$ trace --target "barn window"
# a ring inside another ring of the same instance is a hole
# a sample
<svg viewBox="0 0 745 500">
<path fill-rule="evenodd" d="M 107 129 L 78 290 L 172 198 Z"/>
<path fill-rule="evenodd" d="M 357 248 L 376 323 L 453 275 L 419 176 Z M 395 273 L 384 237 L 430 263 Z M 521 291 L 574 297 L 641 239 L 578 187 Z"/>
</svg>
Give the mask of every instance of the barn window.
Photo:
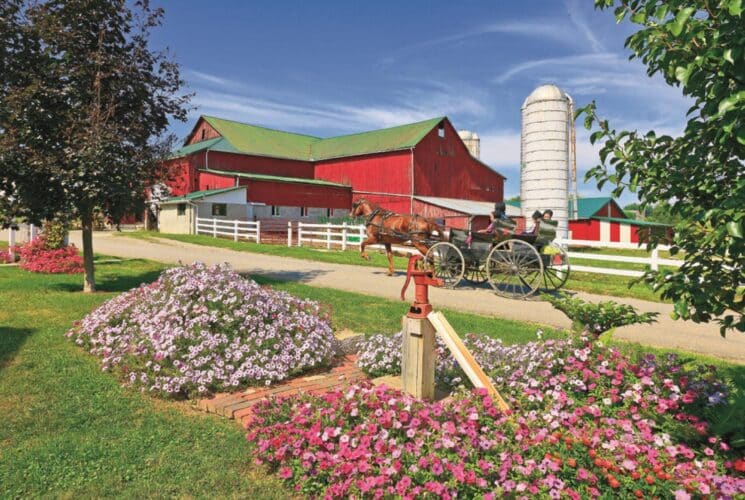
<svg viewBox="0 0 745 500">
<path fill-rule="evenodd" d="M 332 216 L 332 210 L 331 208 L 327 208 L 326 211 L 326 217 L 329 218 Z"/>
<path fill-rule="evenodd" d="M 280 214 L 280 206 L 272 205 L 271 208 L 271 215 L 274 216 L 279 216 Z"/>
<path fill-rule="evenodd" d="M 227 210 L 227 204 L 223 203 L 213 203 L 212 206 L 212 215 L 215 216 L 226 216 Z"/>
<path fill-rule="evenodd" d="M 182 216 L 185 215 L 186 211 L 186 203 L 179 203 L 177 206 L 177 214 L 178 216 Z"/>
<path fill-rule="evenodd" d="M 445 128 L 444 123 L 440 123 L 438 127 L 438 135 L 440 138 L 444 138 L 445 136 Z"/>
<path fill-rule="evenodd" d="M 303 217 L 308 217 L 308 208 L 306 207 L 300 207 L 300 216 Z"/>
<path fill-rule="evenodd" d="M 201 132 L 201 139 L 204 140 L 206 136 L 206 129 L 202 129 Z"/>
</svg>

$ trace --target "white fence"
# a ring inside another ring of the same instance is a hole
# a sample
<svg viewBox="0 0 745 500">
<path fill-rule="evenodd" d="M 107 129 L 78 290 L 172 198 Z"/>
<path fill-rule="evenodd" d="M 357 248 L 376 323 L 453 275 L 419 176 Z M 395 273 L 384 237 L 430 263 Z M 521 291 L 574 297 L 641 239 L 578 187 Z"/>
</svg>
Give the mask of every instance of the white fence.
<svg viewBox="0 0 745 500">
<path fill-rule="evenodd" d="M 643 276 L 643 271 L 623 269 L 603 268 L 594 266 L 571 264 L 571 259 L 582 259 L 598 261 L 615 262 L 649 265 L 652 270 L 659 270 L 659 265 L 678 267 L 683 263 L 679 260 L 659 258 L 659 250 L 670 250 L 668 245 L 661 245 L 651 250 L 649 257 L 643 257 L 608 255 L 568 251 L 572 271 L 635 277 Z M 644 248 L 632 243 L 604 242 L 585 240 L 579 240 L 557 239 L 556 242 L 566 247 L 582 247 L 638 250 Z"/>
<path fill-rule="evenodd" d="M 249 221 L 229 220 L 202 218 L 197 217 L 196 220 L 196 234 L 209 235 L 214 237 L 221 236 L 232 236 L 235 242 L 241 239 L 246 239 L 253 240 L 258 243 L 260 242 L 260 221 Z"/>
<path fill-rule="evenodd" d="M 365 226 L 361 224 L 324 224 L 299 222 L 295 224 L 287 222 L 287 245 L 293 247 L 293 243 L 300 247 L 304 245 L 321 246 L 327 249 L 347 250 L 351 247 L 358 248 L 366 236 Z M 649 256 L 644 257 L 634 256 L 610 255 L 572 251 L 571 248 L 582 247 L 639 250 L 644 248 L 632 243 L 604 242 L 585 240 L 556 239 L 556 242 L 570 249 L 568 255 L 571 259 L 648 265 L 653 270 L 658 270 L 660 266 L 680 267 L 682 260 L 659 258 L 659 250 L 669 250 L 669 246 L 661 245 L 651 250 Z M 196 225 L 197 234 L 232 237 L 236 241 L 244 238 L 260 242 L 261 222 L 197 218 Z M 644 272 L 639 270 L 607 268 L 594 265 L 571 264 L 572 271 L 632 277 L 643 276 Z M 397 251 L 407 253 L 418 253 L 412 247 L 396 246 Z M 371 245 L 370 249 L 383 248 L 383 245 Z"/>
</svg>

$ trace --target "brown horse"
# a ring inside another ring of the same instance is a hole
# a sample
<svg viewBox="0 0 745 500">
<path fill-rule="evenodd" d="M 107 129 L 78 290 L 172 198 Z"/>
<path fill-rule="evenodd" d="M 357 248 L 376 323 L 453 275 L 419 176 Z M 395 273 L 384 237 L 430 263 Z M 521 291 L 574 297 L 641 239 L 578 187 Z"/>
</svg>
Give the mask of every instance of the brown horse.
<svg viewBox="0 0 745 500">
<path fill-rule="evenodd" d="M 388 275 L 394 274 L 391 243 L 402 243 L 409 241 L 425 256 L 428 249 L 428 240 L 432 239 L 433 233 L 437 232 L 440 240 L 444 235 L 444 229 L 434 222 L 424 217 L 416 215 L 403 215 L 392 212 L 362 198 L 354 203 L 350 215 L 352 217 L 364 216 L 366 228 L 367 239 L 361 243 L 361 257 L 367 260 L 370 259 L 365 250 L 366 245 L 382 243 L 385 247 L 389 264 Z"/>
</svg>

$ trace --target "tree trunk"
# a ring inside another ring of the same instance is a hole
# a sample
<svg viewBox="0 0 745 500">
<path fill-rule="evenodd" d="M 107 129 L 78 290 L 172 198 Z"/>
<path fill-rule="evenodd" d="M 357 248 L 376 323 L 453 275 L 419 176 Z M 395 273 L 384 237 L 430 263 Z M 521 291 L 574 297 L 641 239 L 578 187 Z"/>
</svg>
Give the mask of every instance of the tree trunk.
<svg viewBox="0 0 745 500">
<path fill-rule="evenodd" d="M 95 279 L 94 274 L 93 251 L 92 239 L 93 221 L 92 213 L 86 212 L 81 216 L 82 228 L 83 260 L 84 262 L 84 286 L 83 291 L 86 293 L 91 293 L 95 292 Z"/>
</svg>

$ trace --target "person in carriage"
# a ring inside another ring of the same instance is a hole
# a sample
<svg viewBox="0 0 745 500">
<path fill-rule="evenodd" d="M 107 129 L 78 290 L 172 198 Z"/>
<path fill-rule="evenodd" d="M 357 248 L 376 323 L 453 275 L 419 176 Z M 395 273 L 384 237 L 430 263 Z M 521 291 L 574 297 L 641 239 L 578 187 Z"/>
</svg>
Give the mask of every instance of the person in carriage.
<svg viewBox="0 0 745 500">
<path fill-rule="evenodd" d="M 540 227 L 541 222 L 545 216 L 537 209 L 532 215 L 533 225 L 532 229 L 528 230 L 527 229 L 520 234 L 524 235 L 538 235 Z"/>
<path fill-rule="evenodd" d="M 476 233 L 483 234 L 491 234 L 498 230 L 500 230 L 506 234 L 509 232 L 509 228 L 514 225 L 513 221 L 505 214 L 506 205 L 502 202 L 497 202 L 495 205 L 495 210 L 489 214 L 490 222 L 487 227 L 476 231 Z M 473 233 L 469 233 L 466 243 L 469 247 L 473 239 Z"/>
</svg>

